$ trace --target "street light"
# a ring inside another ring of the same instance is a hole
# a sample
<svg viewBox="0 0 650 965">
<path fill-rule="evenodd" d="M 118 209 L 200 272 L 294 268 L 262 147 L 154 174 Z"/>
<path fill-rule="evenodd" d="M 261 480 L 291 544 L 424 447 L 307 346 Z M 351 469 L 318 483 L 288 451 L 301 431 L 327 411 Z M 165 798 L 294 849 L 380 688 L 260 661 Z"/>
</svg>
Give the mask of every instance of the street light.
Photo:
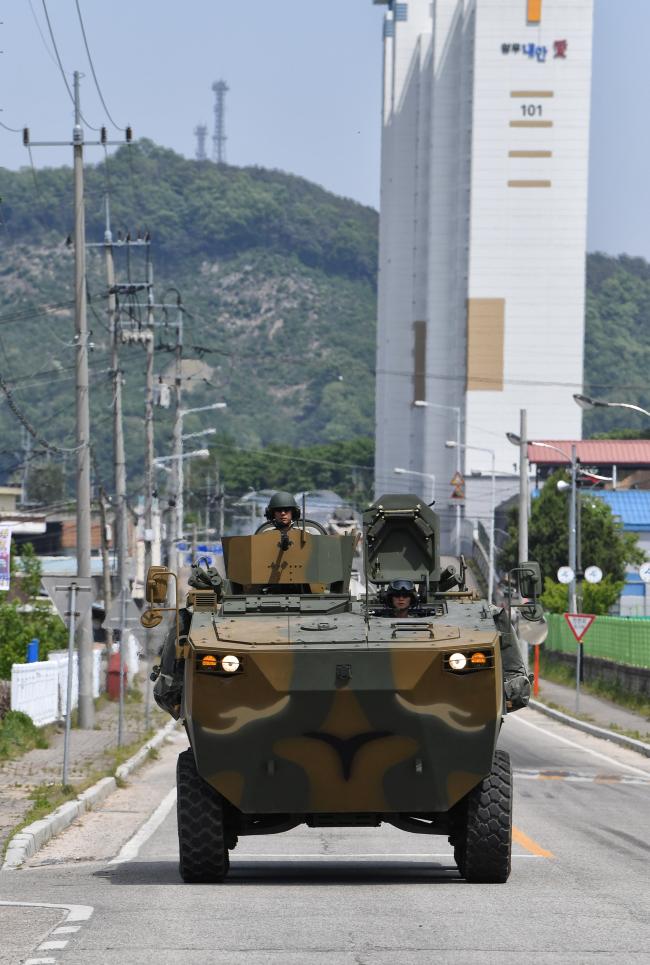
<svg viewBox="0 0 650 965">
<path fill-rule="evenodd" d="M 574 443 L 571 447 L 571 455 L 553 444 L 537 441 L 530 441 L 530 445 L 548 449 L 558 452 L 569 462 L 571 474 L 571 497 L 569 505 L 569 566 L 574 574 L 569 586 L 569 612 L 575 613 L 577 608 L 577 589 L 576 582 L 577 560 L 577 484 L 578 466 L 577 449 Z"/>
<path fill-rule="evenodd" d="M 212 427 L 207 429 L 192 433 L 182 435 L 182 439 L 183 441 L 208 435 L 213 435 L 217 432 L 216 428 Z"/>
<path fill-rule="evenodd" d="M 174 463 L 171 488 L 175 502 L 176 510 L 172 517 L 172 524 L 169 528 L 168 545 L 168 560 L 171 560 L 173 549 L 179 539 L 183 537 L 184 523 L 184 497 L 183 448 L 183 420 L 187 415 L 227 408 L 227 402 L 217 402 L 208 405 L 185 409 L 176 409 L 173 435 L 174 445 L 174 456 L 179 457 Z"/>
<path fill-rule="evenodd" d="M 208 449 L 198 449 L 190 452 L 179 454 L 181 455 L 176 454 L 162 457 L 157 457 L 154 461 L 156 465 L 161 465 L 164 463 L 177 460 L 179 461 L 191 458 L 199 458 L 204 459 L 209 458 L 210 453 Z"/>
<path fill-rule="evenodd" d="M 573 396 L 575 402 L 582 408 L 586 410 L 603 407 L 608 408 L 622 408 L 631 410 L 645 415 L 650 417 L 650 411 L 634 404 L 622 402 L 613 402 L 602 400 L 593 399 L 584 395 L 576 393 Z"/>
<path fill-rule="evenodd" d="M 419 477 L 428 478 L 431 482 L 431 502 L 435 502 L 435 490 L 436 478 L 434 474 L 427 473 L 396 467 L 392 470 L 396 474 L 404 474 Z"/>
<path fill-rule="evenodd" d="M 505 434 L 510 443 L 518 447 L 520 451 L 519 466 L 520 487 L 519 496 L 518 519 L 519 524 L 518 531 L 518 560 L 520 567 L 528 558 L 528 528 L 529 494 L 527 439 L 527 411 L 523 408 L 520 412 L 520 434 L 509 432 Z"/>
<path fill-rule="evenodd" d="M 456 473 L 461 476 L 461 407 L 431 402 L 424 400 L 414 400 L 413 406 L 421 408 L 435 408 L 455 412 L 456 416 L 456 438 L 457 448 Z M 461 506 L 459 502 L 456 502 L 455 509 L 455 545 L 456 555 L 460 558 L 461 548 Z"/>
<path fill-rule="evenodd" d="M 464 444 L 448 440 L 445 444 L 446 448 L 457 448 L 488 453 L 491 457 L 491 505 L 489 535 L 489 562 L 488 585 L 488 602 L 492 602 L 494 594 L 495 554 L 495 520 L 496 498 L 495 473 L 495 450 L 488 448 Z"/>
</svg>

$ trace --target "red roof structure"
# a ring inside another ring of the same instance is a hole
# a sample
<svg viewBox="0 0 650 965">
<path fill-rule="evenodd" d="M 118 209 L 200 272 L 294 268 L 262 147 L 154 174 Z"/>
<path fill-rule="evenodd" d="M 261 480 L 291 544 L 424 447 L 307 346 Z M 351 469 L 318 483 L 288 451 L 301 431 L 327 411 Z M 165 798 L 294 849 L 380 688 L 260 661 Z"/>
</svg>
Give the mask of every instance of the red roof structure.
<svg viewBox="0 0 650 965">
<path fill-rule="evenodd" d="M 570 462 L 571 445 L 575 444 L 579 461 L 584 465 L 650 467 L 650 440 L 539 440 L 546 445 L 528 443 L 528 460 L 541 466 L 565 465 Z M 557 449 L 567 454 L 565 459 Z M 552 446 L 557 448 L 545 448 Z"/>
</svg>

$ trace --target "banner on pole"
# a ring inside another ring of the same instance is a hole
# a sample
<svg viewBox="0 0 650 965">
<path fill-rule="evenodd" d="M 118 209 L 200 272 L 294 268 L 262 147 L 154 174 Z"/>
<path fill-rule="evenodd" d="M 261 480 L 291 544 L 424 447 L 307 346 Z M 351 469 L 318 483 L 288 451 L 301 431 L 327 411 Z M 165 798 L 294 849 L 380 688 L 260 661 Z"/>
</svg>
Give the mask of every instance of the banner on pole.
<svg viewBox="0 0 650 965">
<path fill-rule="evenodd" d="M 12 530 L 10 526 L 0 526 L 0 591 L 8 591 L 10 588 L 10 554 Z"/>
<path fill-rule="evenodd" d="M 577 643 L 581 643 L 584 636 L 595 619 L 595 615 L 570 613 L 565 613 L 564 617 L 569 625 Z"/>
</svg>

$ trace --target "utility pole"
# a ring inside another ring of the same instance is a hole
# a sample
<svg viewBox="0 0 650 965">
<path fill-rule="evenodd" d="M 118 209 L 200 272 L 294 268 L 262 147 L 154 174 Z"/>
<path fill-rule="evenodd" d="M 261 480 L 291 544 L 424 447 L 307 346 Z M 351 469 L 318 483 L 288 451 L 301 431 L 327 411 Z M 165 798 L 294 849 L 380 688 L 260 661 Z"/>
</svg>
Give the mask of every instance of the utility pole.
<svg viewBox="0 0 650 965">
<path fill-rule="evenodd" d="M 128 551 L 126 486 L 126 464 L 124 444 L 122 406 L 122 376 L 119 357 L 119 338 L 112 235 L 110 221 L 109 199 L 107 195 L 106 202 L 106 221 L 104 244 L 108 297 L 109 326 L 111 345 L 111 369 L 113 385 L 113 428 L 115 515 L 117 569 L 117 581 L 119 592 L 123 592 L 127 582 L 127 574 L 126 570 Z"/>
<path fill-rule="evenodd" d="M 86 291 L 83 144 L 79 87 L 80 73 L 74 71 L 74 92 L 75 122 L 73 132 L 74 178 L 75 315 L 76 359 L 76 426 L 77 460 L 76 512 L 77 534 L 77 576 L 82 580 L 91 578 L 91 517 L 88 343 Z M 79 659 L 79 723 L 81 728 L 92 728 L 94 724 L 94 707 L 92 687 L 93 669 L 93 649 L 91 609 L 79 621 L 76 636 Z"/>
<path fill-rule="evenodd" d="M 144 536 L 145 554 L 145 578 L 152 561 L 153 523 L 154 455 L 154 351 L 155 347 L 154 332 L 153 268 L 150 257 L 147 263 L 147 327 L 145 347 L 146 351 L 145 421 L 145 457 L 144 464 L 145 486 Z"/>
<path fill-rule="evenodd" d="M 523 409 L 520 412 L 520 456 L 519 463 L 520 473 L 518 535 L 518 561 L 520 566 L 528 560 L 528 517 L 529 495 L 528 462 L 527 415 L 527 410 Z"/>
<path fill-rule="evenodd" d="M 174 401 L 174 416 L 172 446 L 172 457 L 170 495 L 170 509 L 167 538 L 167 546 L 168 566 L 172 571 L 177 572 L 178 553 L 177 542 L 182 536 L 183 518 L 183 506 L 182 493 L 183 481 L 182 458 L 183 451 L 182 428 L 183 413 L 181 407 L 182 383 L 183 312 L 180 295 L 177 295 L 177 316 L 174 379 L 175 386 Z"/>
<path fill-rule="evenodd" d="M 569 566 L 573 572 L 574 576 L 569 586 L 569 612 L 575 613 L 577 604 L 576 599 L 577 542 L 576 533 L 577 479 L 578 468 L 577 459 L 577 449 L 575 444 L 572 444 L 571 451 L 571 493 L 569 507 Z"/>
<path fill-rule="evenodd" d="M 84 143 L 104 146 L 123 143 L 107 141 L 105 128 L 101 128 L 101 140 L 97 142 L 84 142 L 84 133 L 81 121 L 80 96 L 80 72 L 74 71 L 73 78 L 74 124 L 71 142 L 31 142 L 29 128 L 23 128 L 23 144 L 29 148 L 35 146 L 73 146 L 74 194 L 75 304 L 76 378 L 76 474 L 77 576 L 81 579 L 91 579 L 91 520 L 88 343 L 85 266 L 85 229 L 83 151 Z M 94 727 L 94 706 L 92 690 L 93 666 L 93 647 L 91 613 L 90 607 L 75 629 L 75 636 L 79 657 L 79 727 L 87 729 Z M 125 130 L 127 144 L 132 140 L 131 128 Z"/>
<path fill-rule="evenodd" d="M 113 641 L 113 629 L 107 625 L 112 601 L 111 573 L 108 540 L 106 507 L 108 500 L 104 487 L 99 488 L 99 500 L 101 535 L 102 579 L 104 604 L 106 645 L 107 654 L 110 654 Z"/>
</svg>

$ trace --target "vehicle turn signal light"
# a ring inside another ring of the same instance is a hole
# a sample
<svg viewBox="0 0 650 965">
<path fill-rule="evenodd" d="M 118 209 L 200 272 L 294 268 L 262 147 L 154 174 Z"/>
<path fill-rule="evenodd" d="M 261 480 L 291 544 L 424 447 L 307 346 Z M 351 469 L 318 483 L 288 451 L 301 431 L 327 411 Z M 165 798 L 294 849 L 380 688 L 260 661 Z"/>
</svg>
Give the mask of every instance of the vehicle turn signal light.
<svg viewBox="0 0 650 965">
<path fill-rule="evenodd" d="M 202 658 L 201 664 L 203 668 L 216 668 L 217 664 L 217 658 L 212 655 L 207 655 Z"/>
<path fill-rule="evenodd" d="M 487 658 L 485 654 L 481 652 L 477 652 L 471 655 L 470 661 L 472 665 L 485 665 L 487 662 Z"/>
</svg>

